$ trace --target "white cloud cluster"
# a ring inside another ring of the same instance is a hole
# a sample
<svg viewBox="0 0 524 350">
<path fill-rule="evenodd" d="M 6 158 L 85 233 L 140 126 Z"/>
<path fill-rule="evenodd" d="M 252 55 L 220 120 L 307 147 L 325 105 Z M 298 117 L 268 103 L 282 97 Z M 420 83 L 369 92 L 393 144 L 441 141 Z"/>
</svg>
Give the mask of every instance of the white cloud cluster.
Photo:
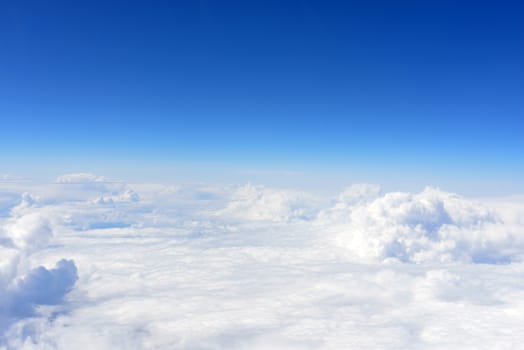
<svg viewBox="0 0 524 350">
<path fill-rule="evenodd" d="M 7 233 L 12 245 L 22 251 L 28 252 L 29 253 L 46 245 L 52 236 L 52 231 L 45 219 L 43 219 L 39 214 L 29 214 L 10 220 L 4 229 Z"/>
<path fill-rule="evenodd" d="M 12 209 L 11 214 L 0 230 L 0 347 L 3 342 L 3 333 L 14 323 L 21 319 L 34 316 L 38 314 L 37 308 L 43 305 L 60 305 L 64 297 L 73 287 L 78 277 L 75 263 L 71 260 L 62 259 L 57 262 L 55 267 L 49 269 L 43 266 L 39 266 L 35 268 L 30 268 L 30 256 L 44 248 L 49 242 L 53 236 L 53 232 L 48 221 L 37 212 L 30 212 L 35 199 L 24 193 L 20 204 Z M 32 332 L 27 331 L 28 335 Z"/>
<path fill-rule="evenodd" d="M 261 186 L 255 186 L 251 184 L 238 187 L 233 193 L 230 201 L 225 208 L 219 211 L 218 215 L 235 218 L 243 220 L 256 220 L 280 222 L 296 219 L 307 219 L 312 216 L 311 203 L 311 199 L 304 192 L 285 190 L 277 190 L 271 189 Z"/>
<path fill-rule="evenodd" d="M 94 174 L 86 173 L 73 173 L 69 174 L 62 175 L 56 178 L 55 182 L 61 184 L 80 184 L 88 187 L 95 188 L 97 187 L 92 185 L 102 184 L 113 183 L 110 179 L 102 176 L 98 176 Z"/>
<path fill-rule="evenodd" d="M 68 174 L 60 176 L 54 181 L 58 185 L 67 186 L 69 194 L 78 198 L 89 198 L 94 202 L 101 204 L 111 204 L 115 202 L 136 202 L 140 200 L 140 196 L 127 185 L 123 182 L 114 180 L 104 177 L 86 173 L 79 173 L 77 174 Z M 68 198 L 72 199 L 73 197 Z"/>
<path fill-rule="evenodd" d="M 384 193 L 376 185 L 354 185 L 331 200 L 293 190 L 281 190 L 251 185 L 237 186 L 130 184 L 84 174 L 63 176 L 53 185 L 29 184 L 15 188 L 10 184 L 0 185 L 0 194 L 6 210 L 0 213 L 2 236 L 0 240 L 0 349 L 349 349 L 518 349 L 524 341 L 520 328 L 524 321 L 524 286 L 523 273 L 524 201 L 516 199 L 474 201 L 430 187 L 419 193 Z M 23 200 L 14 206 L 13 193 Z"/>
<path fill-rule="evenodd" d="M 403 261 L 420 262 L 435 260 L 442 262 L 456 260 L 480 262 L 502 262 L 521 259 L 524 242 L 522 232 L 501 219 L 496 212 L 488 210 L 484 205 L 434 188 L 427 188 L 420 193 L 414 194 L 397 192 L 380 195 L 375 186 L 368 189 L 360 186 L 348 190 L 335 206 L 320 213 L 319 220 L 321 225 L 329 226 L 331 230 L 336 232 L 335 238 L 339 244 L 347 248 L 358 259 L 370 258 L 383 260 L 393 258 Z"/>
</svg>

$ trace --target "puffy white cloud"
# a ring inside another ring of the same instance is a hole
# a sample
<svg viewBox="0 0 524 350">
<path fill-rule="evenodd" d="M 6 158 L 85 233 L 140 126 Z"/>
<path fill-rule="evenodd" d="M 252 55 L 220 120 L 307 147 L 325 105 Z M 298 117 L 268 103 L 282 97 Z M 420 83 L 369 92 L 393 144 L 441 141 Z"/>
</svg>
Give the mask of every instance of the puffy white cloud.
<svg viewBox="0 0 524 350">
<path fill-rule="evenodd" d="M 26 274 L 15 280 L 9 285 L 3 299 L 2 307 L 7 314 L 22 317 L 32 316 L 36 305 L 56 305 L 61 303 L 65 295 L 71 290 L 77 279 L 77 270 L 73 261 L 63 259 L 58 261 L 55 268 L 50 269 L 40 266 L 31 270 Z"/>
<path fill-rule="evenodd" d="M 4 229 L 7 232 L 7 236 L 15 247 L 26 252 L 31 252 L 41 248 L 48 243 L 53 234 L 48 222 L 38 214 L 35 213 L 26 215 L 16 218 L 10 220 Z"/>
<path fill-rule="evenodd" d="M 328 205 L 320 208 L 325 199 L 301 192 L 249 185 L 235 186 L 135 184 L 103 184 L 108 187 L 89 186 L 77 191 L 74 185 L 47 185 L 17 189 L 19 198 L 28 190 L 38 196 L 27 196 L 0 222 L 3 234 L 0 244 L 0 315 L 3 346 L 8 349 L 298 349 L 441 349 L 518 348 L 524 341 L 521 329 L 524 319 L 524 264 L 522 257 L 524 226 L 524 200 L 474 201 L 430 187 L 419 193 L 383 193 L 377 185 L 355 185 L 345 190 Z M 127 193 L 130 189 L 141 198 L 135 202 Z M 95 184 L 99 176 L 88 176 Z"/>
<path fill-rule="evenodd" d="M 251 184 L 247 184 L 235 190 L 230 201 L 224 209 L 219 211 L 218 215 L 236 218 L 243 220 L 286 221 L 294 219 L 306 219 L 311 217 L 311 198 L 302 192 L 296 191 L 289 191 L 269 189 L 262 186 L 255 186 Z"/>
<path fill-rule="evenodd" d="M 524 246 L 522 233 L 514 230 L 509 223 L 504 222 L 493 210 L 488 210 L 483 204 L 465 199 L 457 195 L 432 188 L 427 188 L 420 193 L 414 194 L 397 192 L 380 195 L 376 192 L 371 191 L 374 195 L 358 196 L 358 200 L 340 201 L 331 208 L 319 214 L 319 224 L 334 232 L 336 241 L 347 249 L 358 259 L 377 259 L 382 260 L 393 258 L 403 261 L 421 262 L 430 260 L 445 261 L 458 260 L 482 262 L 501 262 L 521 258 L 521 251 Z"/>
<path fill-rule="evenodd" d="M 136 202 L 140 200 L 140 196 L 125 182 L 110 179 L 105 177 L 87 173 L 74 173 L 60 176 L 55 180 L 55 191 L 54 196 L 49 196 L 56 201 L 88 200 L 100 204 L 111 204 L 115 202 Z"/>
<path fill-rule="evenodd" d="M 53 232 L 48 221 L 40 213 L 24 213 L 33 206 L 36 199 L 24 192 L 20 204 L 11 210 L 11 216 L 1 229 L 0 242 L 0 348 L 4 342 L 4 332 L 12 325 L 28 317 L 32 317 L 38 314 L 36 308 L 43 305 L 59 305 L 65 296 L 73 287 L 77 279 L 77 270 L 75 264 L 72 260 L 59 260 L 55 268 L 49 269 L 43 266 L 39 266 L 35 268 L 29 268 L 31 255 L 43 249 L 49 242 L 53 236 Z"/>
<path fill-rule="evenodd" d="M 134 191 L 130 189 L 129 189 L 122 191 L 123 192 L 107 196 L 103 196 L 96 198 L 93 202 L 97 204 L 113 204 L 116 202 L 137 202 L 140 200 L 140 196 Z"/>
<path fill-rule="evenodd" d="M 112 181 L 106 177 L 98 176 L 94 174 L 86 173 L 74 173 L 62 175 L 56 178 L 55 182 L 62 184 L 74 184 L 89 185 L 103 183 L 101 184 L 107 183 L 111 183 Z"/>
</svg>

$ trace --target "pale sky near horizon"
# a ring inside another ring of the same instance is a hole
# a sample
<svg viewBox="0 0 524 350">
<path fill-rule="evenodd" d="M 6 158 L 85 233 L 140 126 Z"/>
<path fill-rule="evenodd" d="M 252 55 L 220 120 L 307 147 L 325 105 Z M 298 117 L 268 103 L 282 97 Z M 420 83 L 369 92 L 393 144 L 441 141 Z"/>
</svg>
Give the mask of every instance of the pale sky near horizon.
<svg viewBox="0 0 524 350">
<path fill-rule="evenodd" d="M 358 182 L 376 182 L 392 188 L 411 190 L 428 184 L 471 195 L 524 193 L 522 152 L 524 148 L 524 44 L 524 10 L 521 2 L 464 2 L 448 1 L 391 3 L 302 1 L 198 2 L 64 2 L 17 1 L 0 4 L 0 70 L 0 173 L 46 180 L 67 172 L 91 172 L 132 181 L 251 181 L 288 184 L 282 174 L 304 174 L 288 181 L 315 187 L 325 183 L 341 185 Z"/>
</svg>

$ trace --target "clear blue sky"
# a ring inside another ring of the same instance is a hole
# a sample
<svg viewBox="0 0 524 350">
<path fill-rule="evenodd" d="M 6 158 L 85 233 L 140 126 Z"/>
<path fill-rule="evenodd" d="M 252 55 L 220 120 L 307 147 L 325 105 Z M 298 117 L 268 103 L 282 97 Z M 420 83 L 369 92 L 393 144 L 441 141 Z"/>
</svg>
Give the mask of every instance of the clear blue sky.
<svg viewBox="0 0 524 350">
<path fill-rule="evenodd" d="M 0 172 L 14 172 L 34 165 L 34 171 L 48 171 L 62 160 L 85 171 L 94 160 L 104 164 L 152 162 L 156 164 L 193 164 L 198 172 L 210 164 L 223 167 L 270 169 L 296 169 L 374 174 L 373 180 L 387 179 L 390 173 L 409 180 L 439 173 L 426 180 L 445 183 L 451 178 L 464 183 L 470 175 L 523 190 L 524 150 L 524 1 L 191 1 L 2 1 L 0 7 L 0 160 L 4 165 Z"/>
</svg>

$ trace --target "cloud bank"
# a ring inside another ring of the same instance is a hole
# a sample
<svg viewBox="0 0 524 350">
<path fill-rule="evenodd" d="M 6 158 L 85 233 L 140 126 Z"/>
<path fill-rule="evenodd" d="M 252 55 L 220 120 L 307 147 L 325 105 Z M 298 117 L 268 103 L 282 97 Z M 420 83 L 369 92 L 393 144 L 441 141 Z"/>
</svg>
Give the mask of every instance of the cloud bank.
<svg viewBox="0 0 524 350">
<path fill-rule="evenodd" d="M 247 184 L 238 186 L 129 184 L 90 174 L 70 174 L 59 177 L 53 185 L 0 183 L 0 196 L 4 210 L 0 212 L 0 349 L 393 349 L 517 349 L 524 341 L 520 331 L 524 318 L 524 262 L 524 201 L 517 199 L 471 200 L 430 186 L 419 193 L 383 192 L 377 185 L 353 185 L 331 199 L 299 191 Z"/>
</svg>

